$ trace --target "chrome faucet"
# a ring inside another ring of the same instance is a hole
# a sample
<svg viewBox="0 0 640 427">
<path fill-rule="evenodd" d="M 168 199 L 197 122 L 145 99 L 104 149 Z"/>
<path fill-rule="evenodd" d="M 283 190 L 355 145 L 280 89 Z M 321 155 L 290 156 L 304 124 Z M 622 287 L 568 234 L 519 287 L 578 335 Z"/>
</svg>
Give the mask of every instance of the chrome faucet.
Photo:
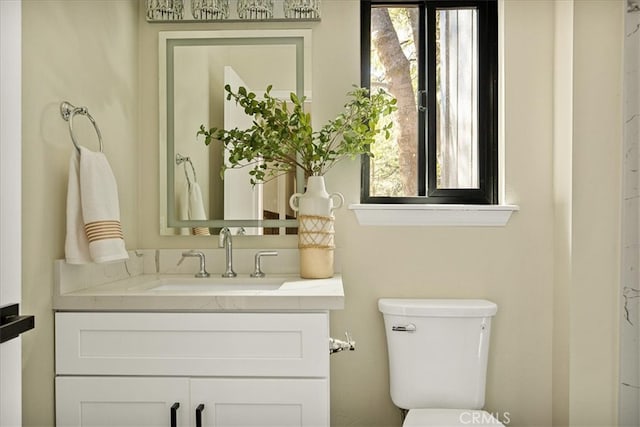
<svg viewBox="0 0 640 427">
<path fill-rule="evenodd" d="M 206 271 L 205 262 L 205 256 L 203 252 L 199 251 L 191 250 L 192 251 L 183 252 L 182 257 L 177 264 L 178 266 L 183 262 L 186 257 L 199 257 L 199 272 L 195 274 L 195 278 L 206 278 L 211 275 Z"/>
<path fill-rule="evenodd" d="M 232 237 L 230 230 L 226 227 L 221 229 L 219 236 L 219 247 L 225 247 L 226 263 L 226 269 L 222 276 L 223 277 L 236 277 L 237 275 L 233 270 Z"/>
</svg>

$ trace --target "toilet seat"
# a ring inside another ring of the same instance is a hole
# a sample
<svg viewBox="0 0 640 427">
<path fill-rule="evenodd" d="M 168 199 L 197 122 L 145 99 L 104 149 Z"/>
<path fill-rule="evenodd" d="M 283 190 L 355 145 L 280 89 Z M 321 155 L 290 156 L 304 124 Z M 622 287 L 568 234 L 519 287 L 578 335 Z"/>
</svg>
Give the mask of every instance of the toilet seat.
<svg viewBox="0 0 640 427">
<path fill-rule="evenodd" d="M 462 409 L 413 409 L 408 412 L 402 427 L 463 427 L 488 427 L 505 426 L 492 415 L 486 411 Z"/>
</svg>

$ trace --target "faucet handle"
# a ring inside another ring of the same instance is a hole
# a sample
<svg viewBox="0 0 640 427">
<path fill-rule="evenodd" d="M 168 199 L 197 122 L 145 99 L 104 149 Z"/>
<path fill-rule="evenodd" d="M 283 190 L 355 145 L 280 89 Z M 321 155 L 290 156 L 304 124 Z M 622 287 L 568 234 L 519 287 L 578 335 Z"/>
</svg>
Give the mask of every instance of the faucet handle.
<svg viewBox="0 0 640 427">
<path fill-rule="evenodd" d="M 178 261 L 177 266 L 181 265 L 186 257 L 199 257 L 199 271 L 195 275 L 196 278 L 206 278 L 210 276 L 206 270 L 205 263 L 205 257 L 204 253 L 200 251 L 191 250 L 182 253 L 182 258 Z"/>
<path fill-rule="evenodd" d="M 261 257 L 264 256 L 277 256 L 279 252 L 275 251 L 258 251 L 255 255 L 255 267 L 254 272 L 249 275 L 252 277 L 256 277 L 258 278 L 265 277 L 265 273 L 261 271 Z"/>
<path fill-rule="evenodd" d="M 189 250 L 191 251 L 186 251 L 182 252 L 181 257 L 177 263 L 176 266 L 180 266 L 184 261 L 187 257 L 194 257 L 198 255 L 195 255 L 196 250 Z"/>
</svg>

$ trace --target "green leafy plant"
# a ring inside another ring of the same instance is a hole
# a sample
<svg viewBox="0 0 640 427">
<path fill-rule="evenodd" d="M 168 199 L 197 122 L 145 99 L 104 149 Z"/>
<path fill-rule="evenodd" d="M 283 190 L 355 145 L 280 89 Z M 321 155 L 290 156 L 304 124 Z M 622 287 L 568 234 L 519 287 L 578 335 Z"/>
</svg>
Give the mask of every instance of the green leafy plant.
<svg viewBox="0 0 640 427">
<path fill-rule="evenodd" d="M 274 98 L 270 92 L 272 87 L 268 86 L 262 100 L 241 86 L 236 93 L 226 84 L 227 100 L 233 100 L 244 109 L 245 114 L 255 117 L 252 126 L 246 129 L 235 128 L 228 130 L 216 128 L 206 129 L 202 124 L 196 135 L 204 135 L 204 143 L 208 145 L 215 140 L 221 141 L 229 154 L 228 167 L 251 167 L 251 184 L 261 182 L 299 167 L 304 171 L 306 176 L 323 175 L 340 160 L 362 154 L 371 155 L 370 147 L 380 135 L 388 140 L 392 123 L 381 126 L 378 119 L 396 110 L 396 100 L 382 90 L 371 94 L 364 88 L 356 87 L 347 94 L 350 98 L 344 106 L 344 111 L 317 131 L 312 130 L 310 114 L 303 111 L 304 97 L 300 98 L 294 93 L 290 94 L 291 107 L 287 101 Z"/>
</svg>

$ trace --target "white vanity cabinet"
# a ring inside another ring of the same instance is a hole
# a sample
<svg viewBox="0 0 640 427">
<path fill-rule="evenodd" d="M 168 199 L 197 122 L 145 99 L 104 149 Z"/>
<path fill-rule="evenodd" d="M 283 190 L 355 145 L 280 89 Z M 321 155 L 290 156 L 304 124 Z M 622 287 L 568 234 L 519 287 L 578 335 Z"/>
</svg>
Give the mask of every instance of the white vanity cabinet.
<svg viewBox="0 0 640 427">
<path fill-rule="evenodd" d="M 56 426 L 263 426 L 329 426 L 329 312 L 250 313 L 244 312 L 196 313 L 177 313 L 57 312 L 56 317 Z"/>
</svg>

